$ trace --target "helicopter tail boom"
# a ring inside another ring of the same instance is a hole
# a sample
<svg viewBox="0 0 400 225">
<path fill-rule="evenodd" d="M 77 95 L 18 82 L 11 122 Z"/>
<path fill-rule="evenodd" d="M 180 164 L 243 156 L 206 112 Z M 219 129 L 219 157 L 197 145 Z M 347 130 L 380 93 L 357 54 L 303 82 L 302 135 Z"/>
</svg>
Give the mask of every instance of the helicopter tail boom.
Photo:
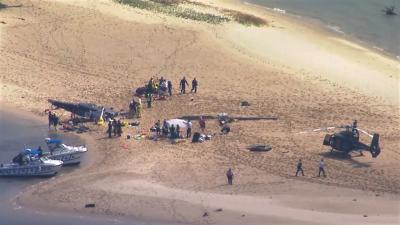
<svg viewBox="0 0 400 225">
<path fill-rule="evenodd" d="M 373 134 L 371 144 L 369 150 L 370 151 L 373 158 L 376 158 L 380 153 L 381 152 L 379 144 L 379 134 Z"/>
</svg>

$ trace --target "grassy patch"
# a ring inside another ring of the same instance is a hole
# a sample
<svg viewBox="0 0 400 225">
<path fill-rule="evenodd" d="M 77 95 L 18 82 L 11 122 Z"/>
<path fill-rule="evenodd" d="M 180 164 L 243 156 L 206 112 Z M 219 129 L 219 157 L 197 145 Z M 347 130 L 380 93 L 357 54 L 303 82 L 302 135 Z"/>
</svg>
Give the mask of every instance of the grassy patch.
<svg viewBox="0 0 400 225">
<path fill-rule="evenodd" d="M 234 20 L 235 21 L 242 24 L 250 26 L 250 25 L 259 26 L 264 26 L 268 25 L 267 21 L 262 18 L 249 14 L 238 11 L 225 9 L 223 11 L 232 17 Z"/>
<path fill-rule="evenodd" d="M 213 14 L 200 12 L 191 9 L 179 7 L 179 3 L 182 1 L 176 0 L 150 0 L 152 1 L 144 0 L 115 0 L 116 2 L 140 9 L 148 10 L 169 15 L 174 16 L 181 18 L 193 20 L 197 21 L 201 21 L 214 24 L 218 24 L 230 21 L 230 17 L 214 15 Z"/>
</svg>

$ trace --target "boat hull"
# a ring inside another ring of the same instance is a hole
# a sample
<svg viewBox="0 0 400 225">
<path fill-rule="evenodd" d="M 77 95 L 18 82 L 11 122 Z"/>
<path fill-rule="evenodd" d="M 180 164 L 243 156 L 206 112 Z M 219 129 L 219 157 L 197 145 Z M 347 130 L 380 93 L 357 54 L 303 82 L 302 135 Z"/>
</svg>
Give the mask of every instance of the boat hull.
<svg viewBox="0 0 400 225">
<path fill-rule="evenodd" d="M 61 168 L 62 164 L 58 165 L 39 165 L 41 166 L 36 165 L 16 166 L 6 166 L 0 167 L 0 176 L 3 177 L 45 177 L 52 176 L 56 175 Z"/>
<path fill-rule="evenodd" d="M 55 160 L 59 160 L 63 162 L 63 165 L 70 165 L 79 164 L 83 155 L 85 152 L 82 151 L 81 153 L 80 151 L 78 152 L 67 153 L 55 154 L 47 156 L 50 159 Z"/>
</svg>

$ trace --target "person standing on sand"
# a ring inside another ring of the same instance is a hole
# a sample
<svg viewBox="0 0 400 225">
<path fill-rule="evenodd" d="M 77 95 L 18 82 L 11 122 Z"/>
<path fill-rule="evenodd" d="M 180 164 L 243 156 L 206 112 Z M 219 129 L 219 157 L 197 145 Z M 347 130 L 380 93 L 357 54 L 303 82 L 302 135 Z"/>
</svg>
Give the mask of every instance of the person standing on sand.
<svg viewBox="0 0 400 225">
<path fill-rule="evenodd" d="M 318 177 L 320 177 L 321 173 L 322 173 L 324 177 L 326 177 L 325 168 L 326 166 L 323 158 L 321 158 L 321 160 L 319 162 L 319 168 Z"/>
<path fill-rule="evenodd" d="M 49 109 L 48 116 L 48 126 L 50 130 L 52 123 L 53 125 L 53 120 L 54 118 L 52 113 Z"/>
<path fill-rule="evenodd" d="M 112 136 L 112 130 L 113 126 L 111 121 L 109 121 L 108 124 L 108 130 L 107 128 L 108 137 L 111 138 Z"/>
<path fill-rule="evenodd" d="M 122 135 L 122 125 L 121 120 L 118 120 L 117 125 L 117 134 L 120 138 Z"/>
<path fill-rule="evenodd" d="M 169 96 L 172 96 L 172 83 L 169 79 L 167 84 Z"/>
<path fill-rule="evenodd" d="M 302 163 L 302 159 L 299 159 L 298 164 L 297 162 L 297 167 L 296 176 L 298 176 L 298 174 L 300 171 L 303 177 L 304 175 L 304 173 Z"/>
<path fill-rule="evenodd" d="M 192 81 L 192 87 L 191 92 L 197 93 L 198 82 L 197 81 L 195 77 Z"/>
<path fill-rule="evenodd" d="M 228 185 L 233 185 L 233 181 L 234 175 L 231 168 L 229 168 L 227 172 L 226 171 L 226 175 L 228 180 Z"/>
<path fill-rule="evenodd" d="M 180 127 L 178 123 L 176 126 L 176 138 L 180 138 Z"/>
<path fill-rule="evenodd" d="M 59 123 L 59 117 L 55 114 L 53 114 L 53 123 L 55 130 L 57 130 L 57 126 Z"/>
<path fill-rule="evenodd" d="M 136 105 L 137 109 L 136 107 L 137 118 L 141 118 L 141 114 L 142 104 L 141 98 L 138 98 L 138 103 Z"/>
<path fill-rule="evenodd" d="M 153 94 L 149 93 L 147 95 L 147 108 L 151 108 L 152 104 L 152 95 Z"/>
<path fill-rule="evenodd" d="M 190 85 L 189 84 L 184 76 L 180 82 L 180 86 L 181 94 L 185 94 L 186 86 L 186 85 Z"/>
<path fill-rule="evenodd" d="M 191 137 L 192 133 L 192 123 L 189 119 L 187 122 L 187 126 L 186 137 L 188 139 Z"/>
<path fill-rule="evenodd" d="M 206 127 L 206 122 L 204 118 L 202 117 L 204 116 L 200 116 L 199 122 L 199 126 L 200 126 L 202 132 L 204 132 L 204 131 Z"/>
<path fill-rule="evenodd" d="M 116 136 L 117 136 L 117 132 L 118 130 L 117 125 L 117 121 L 115 118 L 112 122 L 113 131 L 113 135 Z"/>
</svg>

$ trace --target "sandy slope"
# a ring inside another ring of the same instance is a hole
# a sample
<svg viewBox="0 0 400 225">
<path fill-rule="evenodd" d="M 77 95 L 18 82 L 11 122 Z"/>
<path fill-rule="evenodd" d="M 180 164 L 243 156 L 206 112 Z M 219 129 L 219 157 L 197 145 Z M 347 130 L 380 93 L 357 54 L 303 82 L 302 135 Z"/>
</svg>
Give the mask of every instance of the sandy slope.
<svg viewBox="0 0 400 225">
<path fill-rule="evenodd" d="M 5 1 L 9 3 L 21 2 L 25 7 L 8 9 L 0 12 L 0 19 L 8 22 L 7 26 L 0 25 L 2 41 L 0 63 L 1 95 L 4 100 L 21 108 L 40 113 L 47 107 L 46 98 L 92 102 L 126 109 L 132 89 L 146 82 L 151 75 L 165 76 L 173 80 L 175 87 L 183 74 L 190 78 L 196 76 L 200 83 L 200 92 L 196 95 L 176 95 L 164 102 L 156 102 L 155 107 L 146 111 L 141 121 L 144 132 L 158 119 L 194 114 L 215 114 L 219 112 L 242 115 L 277 115 L 278 121 L 242 122 L 232 123 L 232 133 L 226 136 L 216 135 L 212 141 L 196 145 L 188 143 L 172 145 L 165 141 L 104 139 L 104 127 L 93 126 L 94 131 L 84 136 L 97 160 L 85 168 L 67 176 L 59 176 L 52 180 L 33 187 L 19 198 L 20 202 L 48 207 L 117 215 L 131 215 L 146 219 L 201 224 L 342 224 L 342 217 L 350 224 L 397 224 L 399 213 L 400 166 L 398 105 L 394 104 L 398 77 L 388 75 L 396 71 L 395 62 L 343 41 L 280 18 L 254 9 L 256 13 L 274 21 L 269 28 L 248 28 L 235 24 L 216 26 L 186 21 L 136 10 L 107 1 L 91 1 L 75 0 L 58 3 L 47 1 Z M 380 132 L 383 152 L 376 160 L 369 156 L 344 159 L 328 153 L 321 145 L 323 133 L 298 134 L 307 129 L 347 123 L 357 118 L 361 127 L 371 132 Z M 249 153 L 244 147 L 253 143 L 270 143 L 274 149 L 266 154 Z M 329 176 L 325 179 L 315 178 L 316 165 L 320 156 L 326 156 Z M 297 178 L 293 176 L 295 164 L 299 157 L 303 158 L 306 171 L 306 177 Z M 234 187 L 226 187 L 224 174 L 227 167 L 233 167 L 236 178 Z M 368 79 L 359 80 L 342 76 L 345 66 L 355 77 L 360 70 Z M 218 125 L 211 120 L 207 125 L 210 132 L 218 132 Z M 96 202 L 96 209 L 85 210 L 82 206 L 88 202 Z M 244 99 L 252 104 L 247 108 L 239 108 L 239 102 Z M 320 64 L 298 52 L 306 52 L 319 60 Z M 387 71 L 381 77 L 376 74 L 377 67 Z M 277 48 L 283 39 L 287 48 Z M 124 133 L 135 133 L 135 129 L 127 128 Z M 209 212 L 209 217 L 201 217 L 205 211 Z M 370 82 L 377 84 L 372 87 L 366 86 Z M 223 212 L 214 212 L 218 208 L 223 208 Z"/>
</svg>

